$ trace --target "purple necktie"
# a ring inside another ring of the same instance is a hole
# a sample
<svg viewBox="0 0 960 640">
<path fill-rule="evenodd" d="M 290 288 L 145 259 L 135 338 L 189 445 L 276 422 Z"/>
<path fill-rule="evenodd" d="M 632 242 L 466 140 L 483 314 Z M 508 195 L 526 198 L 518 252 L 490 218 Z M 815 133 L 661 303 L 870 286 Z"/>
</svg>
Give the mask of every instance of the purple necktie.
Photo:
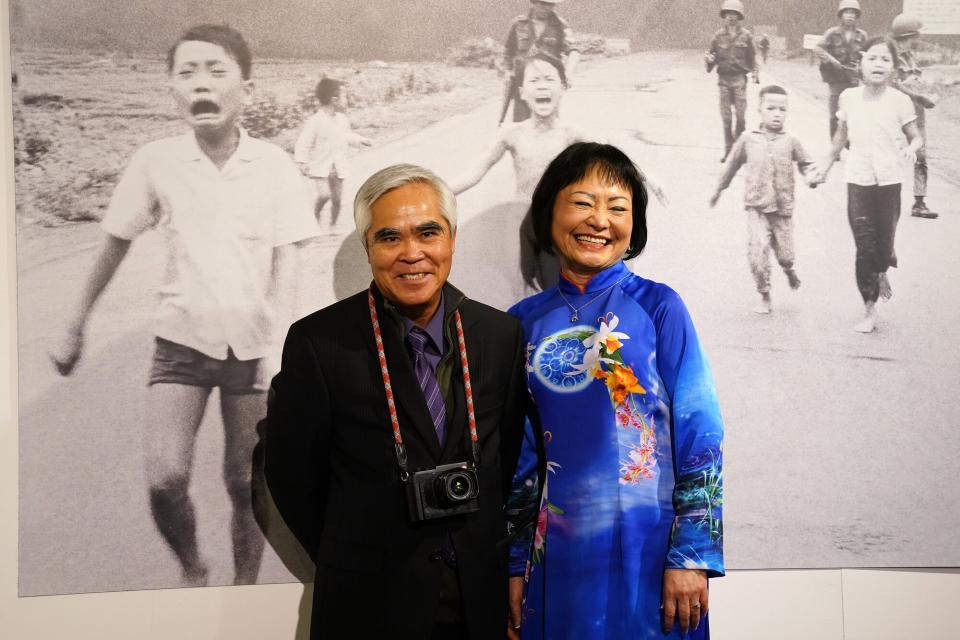
<svg viewBox="0 0 960 640">
<path fill-rule="evenodd" d="M 443 446 L 445 435 L 445 410 L 444 401 L 435 375 L 430 366 L 424 352 L 429 335 L 419 327 L 415 326 L 407 333 L 406 342 L 414 358 L 414 370 L 428 407 L 439 443 Z"/>
</svg>

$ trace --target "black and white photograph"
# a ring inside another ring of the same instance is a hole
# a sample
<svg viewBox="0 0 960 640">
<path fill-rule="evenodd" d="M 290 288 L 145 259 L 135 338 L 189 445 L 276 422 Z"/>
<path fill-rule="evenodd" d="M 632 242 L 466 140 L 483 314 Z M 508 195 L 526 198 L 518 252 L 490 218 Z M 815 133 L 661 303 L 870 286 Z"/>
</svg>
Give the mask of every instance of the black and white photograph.
<svg viewBox="0 0 960 640">
<path fill-rule="evenodd" d="M 532 194 L 551 160 L 574 142 L 595 141 L 617 146 L 638 166 L 649 194 L 647 248 L 625 264 L 638 276 L 667 284 L 682 296 L 710 362 L 723 419 L 723 549 L 726 569 L 960 566 L 960 498 L 954 488 L 960 437 L 952 404 L 960 376 L 960 254 L 947 248 L 960 233 L 960 4 L 940 0 L 681 0 L 312 1 L 9 0 L 15 162 L 19 468 L 19 596 L 310 581 L 313 566 L 275 510 L 259 472 L 261 424 L 287 329 L 295 320 L 370 287 L 368 256 L 354 223 L 354 196 L 370 174 L 395 163 L 419 164 L 442 178 L 457 196 L 458 220 L 451 282 L 469 298 L 502 310 L 559 281 L 558 259 L 539 247 L 528 218 Z"/>
</svg>

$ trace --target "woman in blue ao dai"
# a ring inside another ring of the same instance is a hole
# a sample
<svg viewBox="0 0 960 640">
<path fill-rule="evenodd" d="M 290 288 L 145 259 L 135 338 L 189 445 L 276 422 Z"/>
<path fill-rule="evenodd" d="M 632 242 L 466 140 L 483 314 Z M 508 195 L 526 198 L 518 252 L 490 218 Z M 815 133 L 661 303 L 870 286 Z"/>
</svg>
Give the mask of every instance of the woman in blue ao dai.
<svg viewBox="0 0 960 640">
<path fill-rule="evenodd" d="M 646 193 L 635 165 L 614 146 L 578 142 L 561 153 L 548 167 L 534 195 L 531 209 L 538 243 L 553 250 L 561 262 L 561 283 L 515 305 L 511 311 L 523 324 L 528 342 L 528 384 L 539 414 L 546 460 L 545 473 L 537 453 L 539 436 L 530 427 L 508 505 L 511 514 L 540 499 L 538 522 L 516 524 L 511 551 L 511 637 L 541 640 L 586 639 L 709 638 L 707 577 L 723 576 L 721 509 L 722 503 L 722 422 L 709 367 L 684 303 L 670 287 L 634 275 L 622 261 L 638 255 L 646 241 Z"/>
</svg>

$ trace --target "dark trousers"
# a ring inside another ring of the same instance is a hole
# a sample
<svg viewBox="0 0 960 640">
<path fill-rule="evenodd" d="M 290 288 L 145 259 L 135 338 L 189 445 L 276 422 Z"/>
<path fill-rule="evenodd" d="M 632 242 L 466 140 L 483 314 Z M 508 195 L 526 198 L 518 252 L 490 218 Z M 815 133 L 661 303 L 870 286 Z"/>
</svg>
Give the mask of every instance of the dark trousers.
<svg viewBox="0 0 960 640">
<path fill-rule="evenodd" d="M 745 130 L 746 94 L 747 79 L 745 75 L 722 75 L 718 77 L 719 99 L 719 107 L 723 126 L 725 149 L 725 155 L 729 153 L 735 141 Z"/>
<path fill-rule="evenodd" d="M 458 574 L 455 568 L 444 562 L 441 577 L 440 601 L 430 640 L 469 640 L 462 611 Z"/>
<path fill-rule="evenodd" d="M 848 183 L 848 218 L 856 246 L 855 270 L 857 285 L 864 302 L 876 302 L 879 296 L 879 274 L 886 272 L 888 268 L 898 266 L 894 245 L 896 228 L 900 214 L 901 196 L 901 184 L 864 186 Z"/>
</svg>

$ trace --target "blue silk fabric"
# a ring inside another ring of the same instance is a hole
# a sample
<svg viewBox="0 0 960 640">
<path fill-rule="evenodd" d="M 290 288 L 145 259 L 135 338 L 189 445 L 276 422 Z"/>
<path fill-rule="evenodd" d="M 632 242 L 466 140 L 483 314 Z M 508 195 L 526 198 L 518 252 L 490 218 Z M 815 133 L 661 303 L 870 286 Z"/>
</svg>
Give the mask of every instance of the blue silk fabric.
<svg viewBox="0 0 960 640">
<path fill-rule="evenodd" d="M 622 262 L 594 276 L 583 293 L 567 281 L 518 303 L 509 311 L 521 320 L 527 341 L 527 381 L 542 423 L 547 461 L 546 481 L 536 523 L 514 523 L 511 550 L 511 576 L 529 571 L 522 638 L 541 640 L 582 639 L 709 638 L 706 622 L 685 637 L 677 627 L 665 635 L 659 621 L 664 568 L 704 569 L 711 578 L 723 575 L 722 534 L 722 421 L 710 369 L 684 303 L 670 287 L 633 275 Z M 523 513 L 539 495 L 535 439 L 530 424 L 508 504 L 508 516 Z M 579 309 L 577 321 L 571 321 L 572 306 Z"/>
</svg>

